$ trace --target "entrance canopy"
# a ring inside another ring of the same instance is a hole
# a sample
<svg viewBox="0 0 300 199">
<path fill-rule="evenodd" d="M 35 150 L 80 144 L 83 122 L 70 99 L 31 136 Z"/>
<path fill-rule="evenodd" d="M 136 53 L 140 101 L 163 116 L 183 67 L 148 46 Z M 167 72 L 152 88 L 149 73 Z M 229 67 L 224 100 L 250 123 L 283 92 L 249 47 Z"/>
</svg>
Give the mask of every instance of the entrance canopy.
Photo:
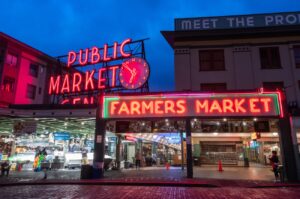
<svg viewBox="0 0 300 199">
<path fill-rule="evenodd" d="M 175 117 L 238 117 L 283 117 L 283 114 L 281 100 L 281 93 L 279 92 L 239 92 L 217 93 L 157 93 L 138 95 L 129 95 L 125 94 L 121 95 L 104 95 L 102 99 L 102 112 L 100 117 L 106 119 L 118 119 L 141 118 Z"/>
</svg>

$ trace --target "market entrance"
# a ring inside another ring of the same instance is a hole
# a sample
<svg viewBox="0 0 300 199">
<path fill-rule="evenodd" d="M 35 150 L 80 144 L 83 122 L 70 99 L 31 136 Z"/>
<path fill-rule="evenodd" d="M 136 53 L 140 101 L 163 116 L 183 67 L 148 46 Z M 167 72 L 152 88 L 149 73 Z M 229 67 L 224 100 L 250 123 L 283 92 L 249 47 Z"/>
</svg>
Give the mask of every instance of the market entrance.
<svg viewBox="0 0 300 199">
<path fill-rule="evenodd" d="M 142 121 L 163 120 L 171 118 L 178 121 L 183 121 L 183 132 L 187 133 L 185 141 L 186 145 L 186 177 L 191 178 L 194 176 L 193 165 L 215 164 L 217 158 L 220 162 L 248 166 L 268 164 L 268 151 L 275 149 L 279 151 L 283 164 L 288 164 L 291 159 L 283 158 L 288 156 L 288 150 L 282 150 L 278 145 L 288 147 L 284 142 L 290 142 L 290 138 L 284 133 L 289 131 L 289 125 L 288 120 L 284 118 L 280 92 L 261 92 L 227 93 L 176 93 L 136 95 L 125 94 L 121 95 L 104 95 L 101 99 L 96 120 L 94 171 L 100 178 L 103 174 L 104 168 L 103 169 L 104 140 L 106 124 L 112 121 L 127 121 L 134 120 Z M 212 142 L 207 137 L 210 133 L 214 136 L 221 135 L 226 138 L 226 133 L 231 141 L 231 145 L 220 138 Z M 272 125 L 275 120 L 277 131 L 272 132 L 270 129 L 265 130 L 263 127 Z M 207 131 L 205 127 L 215 126 L 211 124 L 214 123 L 218 131 Z M 197 132 L 197 125 L 196 120 L 199 120 L 201 125 L 200 132 Z M 126 135 L 126 131 L 120 131 L 121 135 Z M 260 142 L 261 137 L 266 140 Z M 237 130 L 240 125 L 243 129 Z M 268 141 L 270 133 L 272 138 Z M 222 123 L 222 118 L 227 120 Z M 201 139 L 201 133 L 205 135 Z M 234 141 L 230 138 L 239 139 Z"/>
</svg>

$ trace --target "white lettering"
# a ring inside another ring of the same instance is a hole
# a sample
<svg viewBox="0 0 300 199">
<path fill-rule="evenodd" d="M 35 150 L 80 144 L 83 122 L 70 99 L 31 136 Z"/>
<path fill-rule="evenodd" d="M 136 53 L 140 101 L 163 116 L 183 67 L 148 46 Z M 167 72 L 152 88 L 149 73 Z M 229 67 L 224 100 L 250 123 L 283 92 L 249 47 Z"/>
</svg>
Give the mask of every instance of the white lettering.
<svg viewBox="0 0 300 199">
<path fill-rule="evenodd" d="M 246 20 L 247 26 L 254 26 L 254 18 L 252 17 L 247 17 Z"/>
<path fill-rule="evenodd" d="M 268 26 L 271 22 L 275 21 L 274 20 L 273 16 L 268 15 L 270 16 L 265 16 L 265 25 Z"/>
<path fill-rule="evenodd" d="M 181 28 L 184 30 L 188 29 L 186 30 L 188 30 L 192 28 L 192 25 L 190 20 L 183 20 L 181 23 Z"/>
</svg>

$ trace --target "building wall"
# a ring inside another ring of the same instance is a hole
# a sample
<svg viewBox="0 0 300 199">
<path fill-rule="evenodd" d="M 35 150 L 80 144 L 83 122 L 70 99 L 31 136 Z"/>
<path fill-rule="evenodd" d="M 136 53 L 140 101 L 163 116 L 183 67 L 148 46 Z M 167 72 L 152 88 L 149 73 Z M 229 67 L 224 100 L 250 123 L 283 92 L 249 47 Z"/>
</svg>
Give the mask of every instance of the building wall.
<svg viewBox="0 0 300 199">
<path fill-rule="evenodd" d="M 0 106 L 6 107 L 10 104 L 43 104 L 51 102 L 47 90 L 49 74 L 52 70 L 56 68 L 58 64 L 55 59 L 31 47 L 26 44 L 19 41 L 5 34 L 0 32 L 0 48 L 1 52 L 0 57 Z M 4 85 L 4 80 L 6 76 L 15 80 L 15 82 L 12 90 L 10 91 L 3 89 Z M 16 67 L 6 63 L 6 59 L 10 53 L 17 57 L 17 62 Z M 29 84 L 36 87 L 35 95 L 34 99 L 29 98 L 27 95 L 28 86 Z M 34 64 L 38 65 L 38 74 L 36 78 L 30 74 L 30 64 Z"/>
<path fill-rule="evenodd" d="M 42 104 L 44 100 L 44 92 L 48 92 L 45 90 L 46 74 L 46 63 L 40 60 L 33 56 L 32 56 L 25 52 L 22 52 L 20 64 L 20 70 L 17 79 L 17 87 L 16 85 L 17 95 L 16 94 L 15 97 L 14 103 L 17 104 Z M 28 84 L 30 84 L 36 86 L 36 91 L 35 98 L 33 99 L 28 98 L 26 94 L 27 94 L 27 88 Z M 31 62 L 32 63 L 39 65 L 38 73 L 38 77 L 34 77 L 29 74 L 30 66 Z M 38 91 L 41 90 L 41 92 Z"/>
<path fill-rule="evenodd" d="M 200 87 L 201 83 L 226 83 L 228 90 L 256 89 L 262 87 L 263 82 L 277 82 L 282 81 L 284 84 L 288 102 L 297 101 L 300 106 L 300 94 L 298 82 L 300 79 L 300 69 L 295 67 L 294 53 L 293 48 L 294 45 L 300 44 L 300 37 L 292 37 L 290 38 L 262 38 L 249 40 L 245 39 L 238 40 L 200 41 L 177 42 L 174 46 L 175 52 L 175 86 L 177 91 L 187 90 L 200 91 Z M 221 71 L 199 71 L 199 50 L 205 50 L 207 49 L 224 49 L 225 65 L 225 70 Z M 260 55 L 259 51 L 260 47 L 271 47 L 274 46 L 279 47 L 281 63 L 282 69 L 261 69 Z"/>
</svg>

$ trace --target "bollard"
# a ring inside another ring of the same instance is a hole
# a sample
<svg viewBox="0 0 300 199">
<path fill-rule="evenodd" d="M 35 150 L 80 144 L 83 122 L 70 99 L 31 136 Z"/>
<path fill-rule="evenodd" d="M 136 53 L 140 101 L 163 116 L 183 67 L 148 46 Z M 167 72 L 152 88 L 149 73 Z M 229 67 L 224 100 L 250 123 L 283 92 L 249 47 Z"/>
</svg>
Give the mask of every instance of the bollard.
<svg viewBox="0 0 300 199">
<path fill-rule="evenodd" d="M 219 168 L 218 171 L 221 172 L 223 171 L 222 165 L 222 161 L 220 160 L 219 159 L 218 168 Z"/>
</svg>

